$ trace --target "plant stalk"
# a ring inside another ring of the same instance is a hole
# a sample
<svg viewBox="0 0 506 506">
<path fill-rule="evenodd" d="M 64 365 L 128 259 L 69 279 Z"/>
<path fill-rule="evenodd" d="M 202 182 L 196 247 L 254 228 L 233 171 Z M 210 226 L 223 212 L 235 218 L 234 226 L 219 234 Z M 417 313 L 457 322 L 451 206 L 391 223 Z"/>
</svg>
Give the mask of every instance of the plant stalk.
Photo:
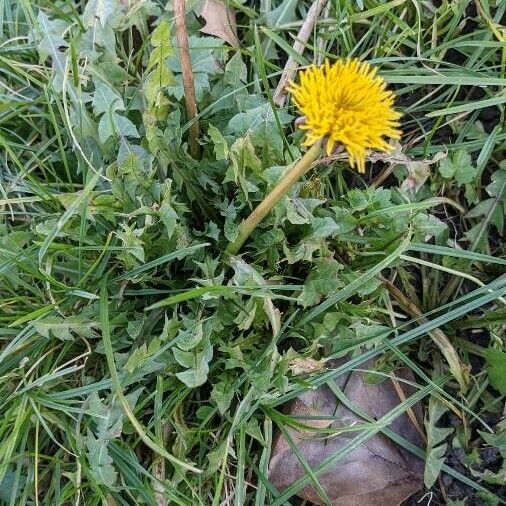
<svg viewBox="0 0 506 506">
<path fill-rule="evenodd" d="M 180 51 L 180 59 L 182 71 L 182 76 L 188 119 L 190 126 L 188 132 L 188 142 L 190 155 L 194 158 L 198 158 L 200 149 L 199 148 L 198 140 L 200 133 L 194 83 L 194 78 L 191 63 L 187 29 L 186 24 L 186 4 L 185 0 L 174 0 L 174 9 L 176 30 L 176 34 Z"/>
<path fill-rule="evenodd" d="M 296 182 L 311 168 L 314 161 L 319 157 L 322 152 L 322 148 L 319 144 L 315 144 L 310 148 L 288 172 L 282 178 L 275 187 L 252 212 L 247 219 L 243 221 L 239 227 L 238 235 L 236 239 L 227 246 L 226 253 L 232 255 L 236 255 L 239 251 L 244 243 L 258 225 Z"/>
</svg>

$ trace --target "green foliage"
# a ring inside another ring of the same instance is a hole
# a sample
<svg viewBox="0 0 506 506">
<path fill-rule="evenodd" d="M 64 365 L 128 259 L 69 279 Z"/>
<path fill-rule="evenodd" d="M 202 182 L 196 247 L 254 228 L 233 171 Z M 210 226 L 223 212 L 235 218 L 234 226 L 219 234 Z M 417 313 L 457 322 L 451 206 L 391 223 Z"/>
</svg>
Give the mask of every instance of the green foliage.
<svg viewBox="0 0 506 506">
<path fill-rule="evenodd" d="M 97 392 L 93 392 L 90 396 L 87 402 L 88 406 L 88 413 L 95 421 L 95 426 L 93 430 L 89 429 L 85 441 L 88 452 L 88 459 L 92 475 L 97 482 L 110 487 L 114 486 L 117 480 L 117 473 L 113 465 L 113 461 L 109 454 L 108 447 L 110 440 L 121 436 L 124 416 L 121 406 L 116 402 L 112 403 L 110 406 L 106 406 L 99 398 Z M 131 407 L 135 404 L 141 392 L 142 391 L 138 390 L 131 393 L 127 398 Z"/>
<path fill-rule="evenodd" d="M 460 149 L 453 154 L 453 156 L 445 158 L 439 163 L 439 173 L 446 179 L 454 179 L 458 185 L 469 183 L 474 179 L 477 173 L 477 169 L 473 166 L 471 156 L 467 151 Z"/>
<path fill-rule="evenodd" d="M 160 23 L 152 33 L 150 42 L 153 48 L 149 58 L 146 70 L 151 72 L 147 73 L 144 89 L 144 93 L 149 105 L 156 106 L 158 110 L 169 103 L 163 91 L 169 86 L 173 84 L 174 80 L 173 76 L 168 67 L 166 61 L 173 52 L 169 29 L 169 24 L 166 18 L 163 18 Z"/>
<path fill-rule="evenodd" d="M 487 364 L 487 370 L 490 382 L 494 388 L 496 388 L 502 395 L 506 395 L 506 352 L 494 348 L 490 348 L 485 352 L 485 357 Z"/>
<path fill-rule="evenodd" d="M 482 200 L 472 209 L 467 214 L 467 218 L 479 218 L 483 217 L 496 227 L 498 233 L 502 236 L 504 232 L 504 221 L 506 213 L 506 164 L 503 160 L 500 165 L 500 169 L 494 172 L 491 177 L 491 182 L 486 186 L 485 190 L 490 197 Z"/>
<path fill-rule="evenodd" d="M 34 324 L 34 329 L 42 336 L 47 338 L 54 337 L 63 340 L 73 340 L 75 335 L 83 337 L 92 338 L 98 337 L 96 330 L 97 326 L 95 321 L 80 314 L 69 316 L 65 318 L 56 316 L 48 316 L 38 319 Z"/>
<path fill-rule="evenodd" d="M 441 471 L 444 461 L 444 457 L 447 446 L 447 443 L 441 443 L 453 432 L 453 428 L 441 428 L 436 426 L 441 417 L 448 409 L 443 404 L 434 398 L 430 398 L 428 413 L 425 423 L 427 438 L 427 455 L 425 464 L 424 481 L 426 487 L 431 488 L 436 481 Z"/>
<path fill-rule="evenodd" d="M 224 2 L 235 6 L 241 50 L 201 33 L 200 1 L 186 2 L 190 50 L 201 130 L 199 159 L 188 155 L 188 123 L 172 2 L 100 0 L 54 2 L 6 0 L 0 3 L 2 86 L 0 90 L 0 408 L 0 502 L 11 505 L 102 504 L 285 504 L 305 484 L 299 481 L 281 500 L 267 480 L 273 421 L 283 423 L 282 404 L 376 358 L 370 381 L 380 381 L 406 364 L 415 372 L 416 391 L 426 394 L 426 486 L 437 488 L 437 476 L 444 471 L 493 502 L 505 477 L 502 459 L 485 468 L 478 450 L 488 445 L 504 455 L 504 426 L 488 427 L 504 402 L 504 247 L 501 242 L 506 206 L 504 151 L 501 45 L 493 30 L 506 9 L 492 0 L 475 12 L 469 2 L 328 2 L 298 63 L 352 55 L 374 61 L 398 96 L 397 106 L 403 113 L 404 138 L 390 156 L 371 156 L 365 176 L 352 172 L 343 156 L 327 157 L 294 186 L 248 239 L 239 257 L 227 257 L 223 249 L 237 237 L 237 228 L 303 152 L 302 133 L 292 125 L 297 112 L 291 105 L 273 107 L 272 96 L 300 25 L 313 1 L 289 0 Z M 432 333 L 443 331 L 465 367 L 473 363 L 471 390 L 459 392 Z M 392 280 L 421 314 L 411 314 L 385 289 L 385 279 Z M 466 456 L 465 475 L 444 465 L 458 441 Z M 322 366 L 301 376 L 291 362 L 295 356 Z M 460 414 L 452 443 L 445 421 L 451 412 Z M 440 391 L 429 378 L 436 376 L 446 382 Z M 399 413 L 408 410 L 409 399 L 399 404 Z M 182 463 L 203 473 L 183 471 Z"/>
</svg>

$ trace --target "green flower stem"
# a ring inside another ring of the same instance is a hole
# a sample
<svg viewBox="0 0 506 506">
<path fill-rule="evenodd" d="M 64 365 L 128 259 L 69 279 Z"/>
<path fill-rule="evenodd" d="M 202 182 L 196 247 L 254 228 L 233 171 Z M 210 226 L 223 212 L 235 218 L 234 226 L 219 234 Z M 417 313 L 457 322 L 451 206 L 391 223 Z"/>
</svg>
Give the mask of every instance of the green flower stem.
<svg viewBox="0 0 506 506">
<path fill-rule="evenodd" d="M 227 246 L 226 253 L 233 255 L 237 254 L 244 243 L 258 225 L 296 182 L 310 169 L 314 161 L 322 154 L 322 149 L 319 143 L 312 146 L 286 174 L 282 178 L 275 187 L 252 212 L 247 219 L 243 221 L 239 227 L 238 235 L 236 239 Z"/>
</svg>

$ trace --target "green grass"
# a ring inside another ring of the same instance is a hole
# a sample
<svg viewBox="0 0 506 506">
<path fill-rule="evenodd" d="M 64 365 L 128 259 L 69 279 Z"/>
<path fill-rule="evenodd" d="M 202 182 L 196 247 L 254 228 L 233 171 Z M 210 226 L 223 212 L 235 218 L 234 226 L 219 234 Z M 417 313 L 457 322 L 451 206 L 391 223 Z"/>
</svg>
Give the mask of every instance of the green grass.
<svg viewBox="0 0 506 506">
<path fill-rule="evenodd" d="M 506 57 L 503 2 L 493 0 L 424 2 L 365 0 L 328 0 L 302 55 L 294 54 L 293 41 L 312 2 L 303 0 L 234 1 L 241 47 L 239 51 L 199 31 L 204 22 L 194 14 L 202 2 L 186 2 L 201 132 L 199 160 L 188 156 L 188 130 L 171 2 L 150 1 L 0 0 L 0 505 L 161 505 L 295 505 L 297 491 L 309 484 L 326 500 L 318 476 L 378 432 L 438 467 L 447 478 L 433 483 L 433 504 L 448 504 L 468 496 L 468 504 L 501 504 L 505 465 L 504 433 L 506 288 L 503 234 L 506 205 L 505 122 Z M 390 161 L 368 162 L 365 177 L 353 172 L 343 160 L 331 161 L 311 171 L 275 209 L 247 241 L 238 259 L 223 254 L 239 225 L 301 151 L 301 133 L 292 127 L 296 112 L 291 106 L 276 109 L 271 98 L 289 55 L 302 66 L 349 55 L 369 60 L 397 93 L 397 106 L 403 113 L 402 151 L 391 156 L 396 168 L 379 186 L 374 182 Z M 361 412 L 364 421 L 345 447 L 314 470 L 306 466 L 307 474 L 281 493 L 268 480 L 268 464 L 277 432 L 302 422 L 282 414 L 283 405 L 309 389 L 328 384 L 340 402 L 349 403 L 333 381 L 372 359 L 371 376 L 385 379 L 403 364 L 414 372 L 416 392 L 378 421 Z M 454 427 L 442 460 L 391 432 L 387 425 L 419 400 L 426 407 L 430 398 L 447 406 L 438 427 Z M 328 360 L 346 357 L 340 366 L 294 377 L 290 365 L 294 357 Z M 389 279 L 418 311 L 409 313 L 383 282 Z M 488 446 L 498 450 L 492 464 L 483 461 Z M 463 464 L 454 466 L 456 448 L 463 449 Z M 151 35 L 157 25 L 163 44 Z"/>
</svg>

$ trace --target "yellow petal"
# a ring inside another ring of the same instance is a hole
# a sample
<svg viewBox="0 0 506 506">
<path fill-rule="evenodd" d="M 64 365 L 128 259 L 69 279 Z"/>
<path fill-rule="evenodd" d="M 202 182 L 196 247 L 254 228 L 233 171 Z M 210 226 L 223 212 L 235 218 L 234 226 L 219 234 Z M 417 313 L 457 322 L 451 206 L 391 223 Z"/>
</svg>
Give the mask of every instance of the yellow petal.
<svg viewBox="0 0 506 506">
<path fill-rule="evenodd" d="M 398 139 L 402 133 L 398 130 L 400 113 L 392 109 L 395 97 L 392 91 L 387 90 L 385 81 L 376 73 L 378 69 L 356 59 L 338 60 L 332 64 L 327 60 L 322 66 L 311 66 L 300 73 L 299 84 L 291 82 L 288 89 L 292 94 L 292 100 L 306 119 L 305 124 L 298 126 L 306 132 L 305 145 L 310 145 L 322 138 L 328 138 L 326 149 L 328 156 L 332 153 L 336 144 L 342 144 L 349 154 L 349 164 L 361 173 L 365 172 L 365 154 L 367 149 L 386 151 L 390 149 L 387 138 Z"/>
</svg>

